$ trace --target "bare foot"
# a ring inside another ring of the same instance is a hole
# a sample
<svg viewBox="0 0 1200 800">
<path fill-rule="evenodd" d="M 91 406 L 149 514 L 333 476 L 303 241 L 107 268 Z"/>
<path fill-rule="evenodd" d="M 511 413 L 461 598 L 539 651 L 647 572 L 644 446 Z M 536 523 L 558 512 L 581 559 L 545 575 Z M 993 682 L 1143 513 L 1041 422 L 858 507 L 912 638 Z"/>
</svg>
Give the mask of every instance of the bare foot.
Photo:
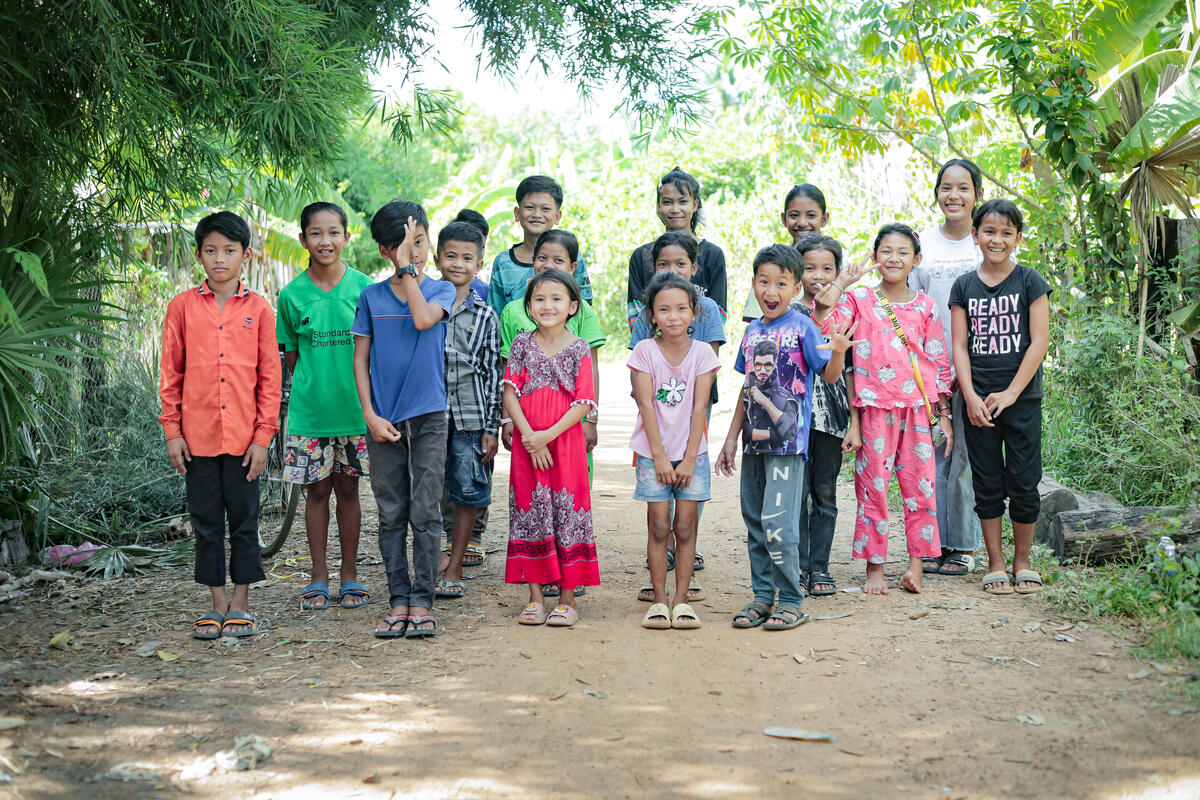
<svg viewBox="0 0 1200 800">
<path fill-rule="evenodd" d="M 866 569 L 867 577 L 863 587 L 864 594 L 881 595 L 887 595 L 889 593 L 884 576 L 884 566 L 881 564 L 868 564 Z"/>
<path fill-rule="evenodd" d="M 911 570 L 905 572 L 900 581 L 901 587 L 907 591 L 916 594 L 921 593 L 921 574 L 919 571 L 915 573 Z"/>
</svg>

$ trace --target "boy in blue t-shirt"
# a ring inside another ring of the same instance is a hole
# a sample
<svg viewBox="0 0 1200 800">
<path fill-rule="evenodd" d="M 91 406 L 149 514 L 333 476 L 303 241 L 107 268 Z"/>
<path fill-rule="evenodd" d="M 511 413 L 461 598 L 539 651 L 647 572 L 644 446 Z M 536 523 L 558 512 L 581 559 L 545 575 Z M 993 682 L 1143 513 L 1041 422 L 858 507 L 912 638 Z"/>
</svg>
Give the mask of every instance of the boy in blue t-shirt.
<svg viewBox="0 0 1200 800">
<path fill-rule="evenodd" d="M 442 525 L 440 503 L 443 490 L 447 433 L 444 369 L 445 323 L 457 296 L 453 285 L 423 275 L 428 251 L 428 221 L 424 209 L 414 202 L 392 201 L 375 213 L 369 228 L 381 254 L 396 270 L 390 278 L 367 287 L 361 294 L 351 331 L 355 336 L 354 375 L 368 433 L 368 449 L 372 467 L 372 487 L 378 508 L 380 549 L 388 579 L 391 610 L 374 632 L 378 638 L 418 638 L 435 636 L 439 630 L 432 611 Z M 407 536 L 410 522 L 413 530 L 413 555 L 411 572 L 407 556 Z"/>
<path fill-rule="evenodd" d="M 492 266 L 489 287 L 488 302 L 498 314 L 502 314 L 506 305 L 514 300 L 523 299 L 527 283 L 534 273 L 534 259 L 536 242 L 541 234 L 556 227 L 562 219 L 563 192 L 561 186 L 551 178 L 541 175 L 525 177 L 517 186 L 514 217 L 524 232 L 523 241 L 496 256 Z M 574 275 L 583 301 L 592 304 L 593 294 L 584 259 L 578 256 Z"/>
<path fill-rule="evenodd" d="M 747 378 L 716 467 L 727 477 L 735 472 L 737 439 L 740 433 L 744 450 L 741 480 L 742 515 L 748 530 L 748 547 L 754 600 L 733 618 L 733 627 L 748 628 L 763 625 L 770 631 L 794 628 L 809 618 L 801 609 L 803 594 L 799 568 L 797 515 L 801 506 L 811 418 L 814 372 L 820 371 L 825 382 L 835 383 L 843 372 L 845 351 L 853 344 L 842 330 L 832 330 L 828 345 L 813 320 L 788 305 L 802 289 L 803 260 L 794 248 L 778 244 L 764 248 L 755 256 L 753 291 L 764 316 L 747 326 L 734 367 Z"/>
</svg>

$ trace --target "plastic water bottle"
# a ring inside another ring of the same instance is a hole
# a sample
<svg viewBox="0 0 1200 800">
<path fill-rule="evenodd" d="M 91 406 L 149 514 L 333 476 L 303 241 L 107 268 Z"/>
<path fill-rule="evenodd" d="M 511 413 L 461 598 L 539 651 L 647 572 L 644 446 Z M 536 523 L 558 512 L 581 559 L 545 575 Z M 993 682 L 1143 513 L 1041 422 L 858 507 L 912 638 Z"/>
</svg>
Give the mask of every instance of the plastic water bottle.
<svg viewBox="0 0 1200 800">
<path fill-rule="evenodd" d="M 1164 535 L 1159 540 L 1154 556 L 1154 568 L 1170 577 L 1178 573 L 1178 569 L 1174 566 L 1168 567 L 1167 563 L 1174 565 L 1178 563 L 1176 546 L 1170 536 Z"/>
</svg>

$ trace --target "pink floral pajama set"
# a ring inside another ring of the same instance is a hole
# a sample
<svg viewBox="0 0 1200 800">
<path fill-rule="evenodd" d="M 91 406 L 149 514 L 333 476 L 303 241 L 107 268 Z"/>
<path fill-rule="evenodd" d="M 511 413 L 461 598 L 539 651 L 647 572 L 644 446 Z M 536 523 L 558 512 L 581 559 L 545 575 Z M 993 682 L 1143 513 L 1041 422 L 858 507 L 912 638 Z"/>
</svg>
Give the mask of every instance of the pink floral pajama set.
<svg viewBox="0 0 1200 800">
<path fill-rule="evenodd" d="M 859 322 L 853 338 L 861 341 L 854 349 L 855 397 L 853 402 L 860 410 L 862 444 L 855 462 L 857 517 L 851 553 L 873 564 L 886 563 L 889 522 L 887 490 L 893 471 L 897 473 L 904 509 L 904 522 L 908 554 L 915 557 L 940 556 L 935 493 L 936 469 L 931 431 L 922 396 L 913 375 L 912 362 L 874 290 L 860 285 L 846 293 L 822 326 L 827 333 L 832 323 L 842 326 L 848 321 Z M 945 336 L 934 300 L 919 290 L 909 302 L 891 304 L 911 347 L 915 350 L 922 380 L 931 405 L 950 394 L 951 377 Z"/>
</svg>

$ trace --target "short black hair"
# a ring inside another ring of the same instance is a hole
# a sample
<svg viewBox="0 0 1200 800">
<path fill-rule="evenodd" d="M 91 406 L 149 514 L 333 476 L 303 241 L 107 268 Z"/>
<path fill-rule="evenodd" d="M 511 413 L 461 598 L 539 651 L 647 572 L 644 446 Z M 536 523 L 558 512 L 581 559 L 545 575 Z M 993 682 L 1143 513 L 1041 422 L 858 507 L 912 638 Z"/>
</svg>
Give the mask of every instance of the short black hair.
<svg viewBox="0 0 1200 800">
<path fill-rule="evenodd" d="M 693 282 L 674 272 L 664 271 L 655 274 L 645 289 L 642 299 L 650 320 L 651 332 L 657 330 L 657 325 L 653 320 L 653 306 L 655 298 L 662 292 L 671 289 L 678 289 L 684 291 L 694 312 L 699 313 L 700 290 Z"/>
<path fill-rule="evenodd" d="M 792 201 L 799 197 L 805 197 L 811 200 L 817 204 L 823 214 L 827 213 L 826 200 L 822 191 L 816 185 L 809 183 L 795 184 L 788 192 L 785 197 L 784 211 Z"/>
<path fill-rule="evenodd" d="M 302 233 L 308 226 L 313 216 L 318 213 L 326 211 L 335 213 L 339 218 L 344 229 L 348 226 L 348 218 L 346 212 L 341 206 L 331 202 L 320 201 L 308 205 L 303 208 L 300 215 L 300 225 Z"/>
<path fill-rule="evenodd" d="M 772 355 L 777 361 L 779 349 L 777 343 L 769 339 L 763 339 L 755 344 L 752 353 L 752 358 L 765 355 Z"/>
<path fill-rule="evenodd" d="M 670 231 L 663 234 L 655 240 L 651 247 L 652 265 L 656 262 L 663 249 L 670 246 L 677 246 L 683 248 L 689 259 L 695 264 L 698 257 L 698 241 L 695 236 L 682 231 Z"/>
<path fill-rule="evenodd" d="M 473 209 L 465 208 L 460 210 L 454 219 L 455 222 L 463 222 L 474 225 L 486 240 L 490 232 L 490 226 L 483 214 Z"/>
<path fill-rule="evenodd" d="M 403 200 L 393 200 L 378 210 L 371 219 L 370 228 L 373 241 L 384 247 L 394 247 L 404 241 L 404 225 L 410 217 L 428 233 L 428 217 L 422 206 L 416 202 Z"/>
<path fill-rule="evenodd" d="M 208 215 L 201 219 L 195 230 L 194 236 L 197 251 L 201 248 L 205 239 L 212 233 L 219 233 L 233 241 L 239 242 L 244 250 L 250 246 L 251 234 L 249 226 L 242 217 L 228 211 L 220 211 Z"/>
<path fill-rule="evenodd" d="M 791 246 L 780 244 L 773 244 L 759 250 L 754 259 L 753 264 L 752 275 L 756 275 L 759 268 L 764 265 L 770 263 L 776 264 L 782 271 L 793 273 L 796 283 L 800 282 L 804 267 L 803 261 L 795 248 Z"/>
<path fill-rule="evenodd" d="M 843 248 L 839 241 L 831 237 L 819 234 L 809 234 L 804 236 L 793 245 L 802 258 L 805 253 L 818 250 L 826 250 L 834 256 L 836 271 L 841 272 L 843 257 Z"/>
<path fill-rule="evenodd" d="M 884 237 L 891 234 L 897 234 L 907 237 L 911 242 L 914 248 L 914 255 L 921 254 L 921 247 L 919 238 L 916 232 L 909 226 L 903 223 L 888 223 L 881 227 L 874 241 L 872 249 L 872 254 L 877 251 Z"/>
<path fill-rule="evenodd" d="M 573 233 L 560 229 L 552 229 L 543 232 L 535 242 L 534 253 L 535 259 L 542 246 L 548 243 L 556 243 L 561 245 L 566 249 L 570 263 L 578 261 L 579 246 L 577 238 Z"/>
<path fill-rule="evenodd" d="M 564 196 L 561 186 L 553 179 L 544 175 L 534 175 L 524 178 L 518 185 L 516 191 L 516 200 L 519 205 L 529 194 L 538 193 L 548 193 L 555 202 L 557 208 L 561 208 Z"/>
<path fill-rule="evenodd" d="M 573 318 L 578 312 L 583 302 L 578 285 L 573 276 L 562 270 L 553 268 L 534 275 L 527 283 L 524 299 L 524 308 L 528 316 L 532 317 L 530 310 L 531 301 L 536 287 L 542 283 L 549 282 L 558 282 L 567 289 L 570 300 L 577 303 L 577 308 L 575 314 L 569 314 L 568 319 Z"/>
<path fill-rule="evenodd" d="M 989 215 L 996 215 L 1004 217 L 1017 229 L 1018 233 L 1022 233 L 1025 225 L 1023 215 L 1017 206 L 1009 200 L 1002 198 L 994 198 L 983 203 L 976 208 L 972 220 L 972 226 L 977 229 L 981 225 L 984 218 Z"/>
<path fill-rule="evenodd" d="M 664 185 L 671 185 L 682 194 L 689 194 L 695 202 L 695 210 L 691 218 L 690 226 L 693 233 L 700 223 L 702 214 L 701 210 L 703 206 L 700 184 L 696 178 L 676 165 L 661 178 L 656 186 L 656 204 L 661 198 L 661 190 Z"/>
<path fill-rule="evenodd" d="M 484 245 L 484 238 L 477 227 L 467 222 L 459 222 L 455 221 L 443 226 L 438 233 L 436 253 L 439 257 L 446 243 L 452 241 L 470 243 L 476 245 L 478 257 L 482 260 Z"/>
</svg>

